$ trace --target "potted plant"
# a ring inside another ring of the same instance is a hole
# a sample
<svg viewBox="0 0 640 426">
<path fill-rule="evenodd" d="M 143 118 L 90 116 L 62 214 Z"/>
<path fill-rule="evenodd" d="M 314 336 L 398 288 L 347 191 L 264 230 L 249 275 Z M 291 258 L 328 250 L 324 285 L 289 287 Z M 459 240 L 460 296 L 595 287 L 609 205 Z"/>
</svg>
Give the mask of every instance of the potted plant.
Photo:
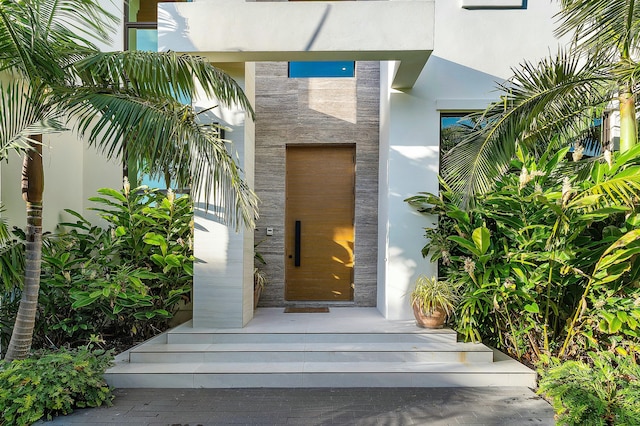
<svg viewBox="0 0 640 426">
<path fill-rule="evenodd" d="M 267 277 L 265 273 L 258 267 L 254 266 L 254 309 L 256 309 L 262 292 L 267 281 Z M 254 264 L 258 263 L 264 265 L 267 263 L 261 253 L 257 249 L 258 245 L 262 243 L 264 240 L 254 244 Z"/>
<path fill-rule="evenodd" d="M 442 328 L 447 318 L 453 313 L 455 306 L 459 299 L 456 287 L 451 283 L 447 281 L 441 281 L 433 277 L 428 277 L 424 275 L 420 275 L 416 280 L 414 289 L 410 299 L 416 320 L 416 324 L 421 327 L 428 328 Z"/>
<path fill-rule="evenodd" d="M 254 270 L 254 309 L 257 308 L 258 303 L 262 292 L 267 281 L 265 273 L 256 267 Z"/>
</svg>

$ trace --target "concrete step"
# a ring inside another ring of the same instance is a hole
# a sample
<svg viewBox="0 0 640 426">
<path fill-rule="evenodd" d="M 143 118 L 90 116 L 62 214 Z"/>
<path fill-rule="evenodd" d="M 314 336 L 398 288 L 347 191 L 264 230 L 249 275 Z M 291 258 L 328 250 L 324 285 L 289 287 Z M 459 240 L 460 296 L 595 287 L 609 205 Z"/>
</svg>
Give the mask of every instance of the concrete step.
<svg viewBox="0 0 640 426">
<path fill-rule="evenodd" d="M 137 363 L 121 362 L 107 371 L 105 377 L 111 386 L 125 388 L 159 387 L 176 388 L 291 387 L 452 387 L 519 386 L 535 387 L 535 372 L 498 352 L 494 352 L 494 362 L 488 363 L 444 362 L 297 362 L 205 362 L 165 363 Z"/>
<path fill-rule="evenodd" d="M 189 323 L 183 324 L 117 356 L 116 365 L 108 370 L 104 377 L 111 386 L 129 388 L 154 387 L 190 388 L 273 387 L 430 387 L 521 386 L 536 387 L 536 373 L 508 357 L 483 345 L 457 342 L 457 333 L 451 329 L 429 330 L 416 327 L 413 321 L 387 321 L 377 311 L 362 309 L 335 309 L 329 314 L 282 314 L 280 310 L 259 309 L 253 321 L 244 328 L 228 329 L 211 329 L 195 328 Z"/>
<path fill-rule="evenodd" d="M 429 330 L 424 329 L 414 332 L 398 332 L 376 333 L 352 332 L 333 332 L 329 333 L 323 332 L 283 332 L 263 333 L 211 331 L 195 329 L 181 328 L 166 334 L 167 344 L 187 344 L 250 343 L 366 343 L 426 343 L 445 342 L 456 343 L 457 335 L 455 331 L 448 329 Z"/>
<path fill-rule="evenodd" d="M 263 362 L 267 360 L 271 362 L 469 362 L 493 362 L 493 352 L 484 345 L 469 343 L 402 343 L 238 343 L 198 344 L 147 344 L 131 350 L 129 354 L 129 362 L 136 363 L 220 362 Z"/>
</svg>

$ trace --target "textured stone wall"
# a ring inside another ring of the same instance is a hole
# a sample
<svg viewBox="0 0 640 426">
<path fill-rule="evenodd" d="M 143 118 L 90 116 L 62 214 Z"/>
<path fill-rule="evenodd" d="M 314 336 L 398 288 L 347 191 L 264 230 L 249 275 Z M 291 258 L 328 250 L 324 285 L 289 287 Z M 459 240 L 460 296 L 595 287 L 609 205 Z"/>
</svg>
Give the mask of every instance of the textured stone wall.
<svg viewBox="0 0 640 426">
<path fill-rule="evenodd" d="M 285 150 L 287 144 L 356 144 L 356 169 L 354 306 L 376 306 L 377 264 L 378 153 L 379 133 L 379 62 L 357 62 L 355 78 L 290 79 L 287 74 L 288 66 L 286 62 L 256 64 L 255 187 L 261 203 L 255 238 L 259 251 L 268 263 L 259 267 L 266 272 L 269 281 L 261 298 L 260 306 L 284 306 L 285 259 L 284 250 L 285 186 Z M 273 236 L 266 236 L 266 227 L 274 228 Z"/>
</svg>

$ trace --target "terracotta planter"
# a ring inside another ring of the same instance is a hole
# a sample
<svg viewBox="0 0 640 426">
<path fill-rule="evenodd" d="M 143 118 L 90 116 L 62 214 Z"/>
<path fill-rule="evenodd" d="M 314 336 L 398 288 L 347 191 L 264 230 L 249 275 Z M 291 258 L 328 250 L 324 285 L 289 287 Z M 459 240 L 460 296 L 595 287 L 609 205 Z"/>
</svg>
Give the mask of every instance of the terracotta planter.
<svg viewBox="0 0 640 426">
<path fill-rule="evenodd" d="M 432 329 L 442 328 L 446 320 L 446 313 L 444 309 L 438 307 L 429 315 L 425 314 L 420 308 L 417 303 L 413 303 L 413 310 L 417 326 L 425 328 L 434 328 Z"/>
</svg>

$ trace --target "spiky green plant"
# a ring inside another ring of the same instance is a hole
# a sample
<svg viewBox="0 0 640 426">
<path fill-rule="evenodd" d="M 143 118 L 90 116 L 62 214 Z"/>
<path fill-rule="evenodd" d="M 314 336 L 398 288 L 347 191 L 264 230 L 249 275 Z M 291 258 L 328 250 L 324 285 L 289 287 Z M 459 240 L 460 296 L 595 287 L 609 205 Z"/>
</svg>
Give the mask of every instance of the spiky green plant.
<svg viewBox="0 0 640 426">
<path fill-rule="evenodd" d="M 431 277 L 421 274 L 416 280 L 414 290 L 412 291 L 410 299 L 412 304 L 416 303 L 425 314 L 432 314 L 438 308 L 443 309 L 448 317 L 454 312 L 456 304 L 459 300 L 459 296 L 457 292 L 457 287 L 453 284 L 447 281 L 438 280 L 436 277 Z"/>
</svg>

